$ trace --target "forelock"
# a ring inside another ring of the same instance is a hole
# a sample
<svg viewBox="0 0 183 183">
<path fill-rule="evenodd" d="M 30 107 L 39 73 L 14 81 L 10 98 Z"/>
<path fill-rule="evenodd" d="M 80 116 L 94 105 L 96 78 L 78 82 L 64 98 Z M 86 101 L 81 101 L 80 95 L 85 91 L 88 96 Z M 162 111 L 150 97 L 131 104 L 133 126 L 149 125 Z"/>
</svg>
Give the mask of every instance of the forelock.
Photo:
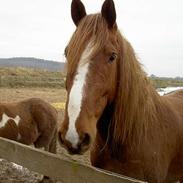
<svg viewBox="0 0 183 183">
<path fill-rule="evenodd" d="M 92 49 L 92 53 L 90 54 L 95 54 L 95 52 L 100 51 L 106 44 L 109 38 L 109 31 L 108 26 L 105 20 L 101 15 L 102 14 L 96 14 L 92 15 L 89 15 L 82 19 L 82 20 L 73 35 L 68 45 L 67 59 L 68 63 L 67 68 L 69 73 L 72 74 L 76 72 L 79 61 L 84 51 L 89 44 L 90 42 L 90 46 Z"/>
</svg>

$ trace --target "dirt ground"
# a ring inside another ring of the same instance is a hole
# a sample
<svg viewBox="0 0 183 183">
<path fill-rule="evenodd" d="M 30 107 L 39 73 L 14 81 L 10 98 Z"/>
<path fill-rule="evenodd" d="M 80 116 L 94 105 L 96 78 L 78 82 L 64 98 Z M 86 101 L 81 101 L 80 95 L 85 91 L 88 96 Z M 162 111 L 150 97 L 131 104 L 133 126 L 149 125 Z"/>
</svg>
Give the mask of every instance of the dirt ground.
<svg viewBox="0 0 183 183">
<path fill-rule="evenodd" d="M 66 92 L 64 89 L 42 88 L 19 88 L 15 89 L 5 88 L 0 88 L 0 103 L 16 102 L 33 97 L 40 98 L 50 103 L 52 103 L 65 102 L 66 98 Z M 0 183 L 38 183 L 40 180 L 42 176 L 37 173 L 29 171 L 28 169 L 24 168 L 13 163 L 9 162 L 0 159 Z M 63 158 L 68 159 L 72 159 L 85 164 L 89 164 L 89 152 L 82 156 L 73 156 L 71 157 L 63 148 L 62 149 L 58 143 L 57 145 L 57 154 Z M 62 122 L 64 114 L 64 111 L 60 110 L 59 111 L 59 116 L 58 125 Z"/>
<path fill-rule="evenodd" d="M 12 88 L 14 89 L 6 88 L 0 88 L 0 102 L 2 103 L 11 102 L 15 102 L 26 99 L 34 97 L 37 97 L 42 99 L 50 103 L 63 102 L 65 102 L 66 98 L 66 91 L 63 89 L 45 88 Z"/>
</svg>

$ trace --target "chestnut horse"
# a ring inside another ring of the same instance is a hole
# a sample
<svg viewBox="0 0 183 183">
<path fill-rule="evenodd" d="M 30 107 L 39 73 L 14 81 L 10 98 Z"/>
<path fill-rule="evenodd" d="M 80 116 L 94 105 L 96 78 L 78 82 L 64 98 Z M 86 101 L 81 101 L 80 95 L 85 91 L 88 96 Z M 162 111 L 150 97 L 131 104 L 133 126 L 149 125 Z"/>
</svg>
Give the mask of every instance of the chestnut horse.
<svg viewBox="0 0 183 183">
<path fill-rule="evenodd" d="M 37 148 L 43 148 L 47 151 L 52 153 L 56 153 L 57 128 L 57 112 L 54 107 L 44 101 L 40 99 L 33 98 L 31 99 L 25 100 L 18 103 L 5 103 L 7 104 L 0 103 L 0 137 L 7 138 L 28 145 L 33 145 Z M 48 177 L 44 176 L 43 180 L 40 182 L 54 182 Z"/>
<path fill-rule="evenodd" d="M 105 0 L 100 14 L 86 15 L 84 6 L 80 0 L 73 0 L 71 10 L 72 14 L 72 18 L 77 28 L 66 48 L 67 68 L 67 77 L 66 81 L 67 99 L 65 113 L 65 118 L 59 130 L 59 139 L 61 144 L 72 154 L 82 154 L 91 147 L 91 162 L 94 166 L 125 175 L 152 183 L 172 183 L 179 180 L 183 183 L 183 89 L 162 97 L 156 92 L 138 60 L 131 45 L 121 34 L 118 29 L 116 22 L 116 12 L 113 0 Z"/>
</svg>

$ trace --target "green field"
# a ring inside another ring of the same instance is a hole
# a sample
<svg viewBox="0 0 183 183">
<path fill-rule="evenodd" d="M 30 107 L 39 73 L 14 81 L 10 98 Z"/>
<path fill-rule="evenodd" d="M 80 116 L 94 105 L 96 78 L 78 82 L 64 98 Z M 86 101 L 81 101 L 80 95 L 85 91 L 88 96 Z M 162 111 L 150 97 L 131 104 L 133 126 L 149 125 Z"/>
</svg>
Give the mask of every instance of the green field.
<svg viewBox="0 0 183 183">
<path fill-rule="evenodd" d="M 12 87 L 10 88 L 19 87 L 41 87 L 56 88 L 60 88 L 64 87 L 64 77 L 62 73 L 60 72 L 53 72 L 45 70 L 39 70 L 23 68 L 19 67 L 20 68 L 10 68 L 0 67 L 0 87 Z"/>
<path fill-rule="evenodd" d="M 35 87 L 54 88 L 63 88 L 65 85 L 64 76 L 65 75 L 60 72 L 53 72 L 45 70 L 39 70 L 23 68 L 19 67 L 20 68 L 10 68 L 0 67 L 0 87 L 14 88 L 25 87 Z M 183 86 L 183 79 L 165 78 L 160 78 L 155 77 L 151 78 L 152 82 L 156 89 L 157 88 L 162 88 L 170 86 L 174 86 L 175 87 L 179 86 Z"/>
<path fill-rule="evenodd" d="M 166 78 L 168 79 L 162 78 L 151 78 L 153 84 L 155 88 L 161 88 L 172 87 L 176 87 L 183 86 L 183 79 L 181 80 L 174 78 Z"/>
</svg>

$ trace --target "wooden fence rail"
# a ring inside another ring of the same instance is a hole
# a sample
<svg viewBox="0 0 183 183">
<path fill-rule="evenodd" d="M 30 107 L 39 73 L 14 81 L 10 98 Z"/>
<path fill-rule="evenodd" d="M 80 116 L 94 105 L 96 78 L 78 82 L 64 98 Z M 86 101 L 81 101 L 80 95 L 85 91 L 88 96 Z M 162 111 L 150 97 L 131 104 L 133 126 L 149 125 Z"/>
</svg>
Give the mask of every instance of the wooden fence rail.
<svg viewBox="0 0 183 183">
<path fill-rule="evenodd" d="M 0 137 L 0 157 L 7 160 L 18 164 L 38 173 L 46 175 L 61 181 L 64 183 L 142 183 L 144 182 L 130 178 L 122 176 L 109 172 L 104 171 L 90 166 L 86 166 L 77 162 L 72 161 L 68 161 L 63 159 L 57 155 L 42 151 L 16 142 L 6 139 Z"/>
</svg>

